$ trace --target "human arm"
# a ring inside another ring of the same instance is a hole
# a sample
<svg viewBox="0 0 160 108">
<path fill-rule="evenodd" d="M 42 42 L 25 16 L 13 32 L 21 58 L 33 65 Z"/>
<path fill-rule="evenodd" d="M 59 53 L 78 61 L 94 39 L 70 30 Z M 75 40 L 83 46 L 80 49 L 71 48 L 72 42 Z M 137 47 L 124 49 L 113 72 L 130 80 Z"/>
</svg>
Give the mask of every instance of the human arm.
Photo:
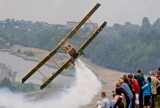
<svg viewBox="0 0 160 108">
<path fill-rule="evenodd" d="M 146 89 L 146 88 L 150 85 L 146 84 L 142 87 L 142 90 Z"/>
<path fill-rule="evenodd" d="M 157 79 L 157 84 L 156 88 L 159 88 L 160 86 L 160 80 Z"/>
</svg>

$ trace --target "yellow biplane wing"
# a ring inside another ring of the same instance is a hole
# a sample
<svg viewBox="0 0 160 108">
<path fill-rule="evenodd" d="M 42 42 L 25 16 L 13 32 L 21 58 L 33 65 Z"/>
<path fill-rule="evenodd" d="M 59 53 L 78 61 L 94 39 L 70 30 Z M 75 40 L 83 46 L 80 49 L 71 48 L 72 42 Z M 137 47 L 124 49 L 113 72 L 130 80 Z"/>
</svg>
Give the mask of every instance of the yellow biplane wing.
<svg viewBox="0 0 160 108">
<path fill-rule="evenodd" d="M 73 36 L 81 27 L 91 16 L 100 6 L 100 5 L 98 2 L 85 17 L 74 27 L 70 33 L 68 33 L 68 35 L 54 48 L 56 49 L 54 49 L 41 61 L 28 73 L 25 75 L 26 76 L 22 78 L 22 83 L 23 83 L 29 78 L 42 66 L 55 54 L 56 54 L 57 50 L 63 46 L 67 40 Z"/>
<path fill-rule="evenodd" d="M 82 53 L 81 53 L 89 44 L 101 31 L 105 26 L 106 26 L 107 22 L 103 22 L 101 26 L 86 40 L 82 45 L 77 52 L 77 53 L 81 54 L 79 55 L 80 57 Z M 40 89 L 42 89 L 46 86 L 58 75 L 65 69 L 66 69 L 66 68 L 71 62 L 72 58 L 71 58 L 66 62 L 55 72 L 51 75 L 51 77 L 46 80 L 40 87 Z"/>
</svg>

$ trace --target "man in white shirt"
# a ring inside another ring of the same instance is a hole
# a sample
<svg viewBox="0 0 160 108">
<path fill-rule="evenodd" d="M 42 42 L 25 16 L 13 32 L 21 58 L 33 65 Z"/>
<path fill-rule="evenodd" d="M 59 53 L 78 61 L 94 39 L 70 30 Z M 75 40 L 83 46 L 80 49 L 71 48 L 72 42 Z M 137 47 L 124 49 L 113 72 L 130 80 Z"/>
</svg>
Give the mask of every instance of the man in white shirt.
<svg viewBox="0 0 160 108">
<path fill-rule="evenodd" d="M 108 98 L 107 97 L 105 92 L 102 92 L 101 94 L 102 100 L 101 104 L 102 108 L 110 108 L 110 102 Z"/>
</svg>

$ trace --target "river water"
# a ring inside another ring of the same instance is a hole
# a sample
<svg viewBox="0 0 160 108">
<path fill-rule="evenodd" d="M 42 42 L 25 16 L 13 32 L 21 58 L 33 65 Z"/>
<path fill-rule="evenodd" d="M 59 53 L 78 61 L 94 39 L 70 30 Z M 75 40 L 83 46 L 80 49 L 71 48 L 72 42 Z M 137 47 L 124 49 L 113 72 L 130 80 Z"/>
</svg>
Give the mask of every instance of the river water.
<svg viewBox="0 0 160 108">
<path fill-rule="evenodd" d="M 25 60 L 24 59 L 10 54 L 11 53 L 5 52 L 0 51 L 0 63 L 6 64 L 7 66 L 8 67 L 12 69 L 12 71 L 14 71 L 18 72 L 16 76 L 16 81 L 22 82 L 21 81 L 21 80 L 33 67 L 37 65 L 37 62 Z M 30 77 L 32 78 L 30 78 L 25 82 L 30 82 L 38 84 L 41 84 L 42 83 L 42 79 L 45 78 L 38 72 L 37 72 Z M 47 77 L 49 77 L 56 69 L 45 66 L 44 66 L 39 70 Z M 58 83 L 63 82 L 67 82 L 67 83 L 73 80 L 73 78 L 60 75 L 59 76 L 55 78 L 54 82 L 60 82 Z"/>
<path fill-rule="evenodd" d="M 24 97 L 24 95 L 13 93 L 4 89 L 0 89 L 0 108 L 86 108 L 84 106 L 90 103 L 95 95 L 97 95 L 98 92 L 101 88 L 101 83 L 91 69 L 88 68 L 85 63 L 77 59 L 77 60 L 75 63 L 75 79 L 74 83 L 70 88 L 66 88 L 65 91 L 60 93 L 58 97 L 56 97 L 54 96 L 58 94 L 57 93 L 51 92 L 45 92 L 45 94 L 41 92 L 40 92 L 36 95 L 30 94 L 33 96 L 30 98 L 26 99 L 26 97 Z"/>
</svg>

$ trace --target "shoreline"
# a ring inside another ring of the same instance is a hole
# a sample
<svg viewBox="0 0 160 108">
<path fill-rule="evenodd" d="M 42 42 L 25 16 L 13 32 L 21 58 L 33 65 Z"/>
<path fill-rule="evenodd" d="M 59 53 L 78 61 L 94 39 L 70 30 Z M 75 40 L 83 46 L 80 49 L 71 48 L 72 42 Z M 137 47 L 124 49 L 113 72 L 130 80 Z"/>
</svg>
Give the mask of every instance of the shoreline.
<svg viewBox="0 0 160 108">
<path fill-rule="evenodd" d="M 88 108 L 94 107 L 97 101 L 97 100 L 101 100 L 100 93 L 100 92 L 104 91 L 106 92 L 108 97 L 111 99 L 112 97 L 112 91 L 115 87 L 115 85 L 118 80 L 118 78 L 119 78 L 123 75 L 128 73 L 121 72 L 114 70 L 110 69 L 106 69 L 105 67 L 95 65 L 95 64 L 90 62 L 89 60 L 85 59 L 84 60 L 88 65 L 89 63 L 89 69 L 90 67 L 93 71 L 94 69 L 94 72 L 99 80 L 101 80 L 102 86 L 101 90 L 96 94 L 98 95 L 95 95 L 90 104 L 84 106 L 83 108 L 87 108 L 90 107 Z M 12 49 L 14 53 L 15 52 L 20 48 L 22 48 L 21 50 L 22 52 L 28 50 L 28 48 L 24 48 L 24 47 L 19 46 L 17 47 L 11 48 L 9 52 L 12 52 Z M 39 52 L 35 54 L 41 53 L 44 51 L 42 50 L 38 50 Z M 45 55 L 43 52 L 43 56 Z M 16 57 L 18 55 L 17 53 Z M 35 51 L 37 51 L 36 49 Z M 64 73 L 66 73 L 65 71 Z"/>
</svg>

